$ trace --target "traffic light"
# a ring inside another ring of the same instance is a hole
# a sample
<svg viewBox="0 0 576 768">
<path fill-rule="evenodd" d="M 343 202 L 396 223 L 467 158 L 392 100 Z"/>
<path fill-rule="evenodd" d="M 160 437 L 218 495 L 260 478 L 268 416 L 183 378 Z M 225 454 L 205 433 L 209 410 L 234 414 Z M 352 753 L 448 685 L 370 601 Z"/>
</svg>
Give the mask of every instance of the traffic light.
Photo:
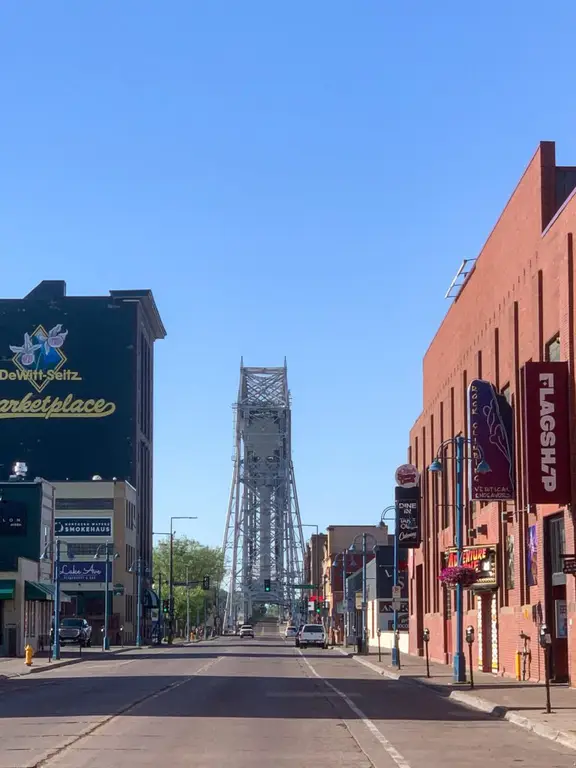
<svg viewBox="0 0 576 768">
<path fill-rule="evenodd" d="M 208 591 L 210 588 L 210 575 L 209 577 L 208 575 L 203 577 L 202 586 L 203 590 Z"/>
<path fill-rule="evenodd" d="M 264 591 L 266 592 L 270 592 L 271 590 L 271 583 L 270 579 L 265 579 L 264 582 Z"/>
<path fill-rule="evenodd" d="M 164 614 L 168 614 L 170 611 L 170 601 L 169 599 L 165 599 L 162 606 L 163 612 Z"/>
<path fill-rule="evenodd" d="M 319 614 L 320 614 L 322 610 L 321 606 L 319 602 L 316 602 L 316 613 Z"/>
</svg>

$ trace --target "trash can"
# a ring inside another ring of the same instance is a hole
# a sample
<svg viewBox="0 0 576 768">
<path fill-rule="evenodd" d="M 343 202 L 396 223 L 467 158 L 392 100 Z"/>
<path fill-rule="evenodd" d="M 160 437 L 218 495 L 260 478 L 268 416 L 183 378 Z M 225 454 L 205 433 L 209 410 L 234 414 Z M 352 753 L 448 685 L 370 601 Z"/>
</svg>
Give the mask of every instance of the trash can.
<svg viewBox="0 0 576 768">
<path fill-rule="evenodd" d="M 363 651 L 363 644 L 361 635 L 356 637 L 356 641 L 357 653 L 362 655 Z"/>
</svg>

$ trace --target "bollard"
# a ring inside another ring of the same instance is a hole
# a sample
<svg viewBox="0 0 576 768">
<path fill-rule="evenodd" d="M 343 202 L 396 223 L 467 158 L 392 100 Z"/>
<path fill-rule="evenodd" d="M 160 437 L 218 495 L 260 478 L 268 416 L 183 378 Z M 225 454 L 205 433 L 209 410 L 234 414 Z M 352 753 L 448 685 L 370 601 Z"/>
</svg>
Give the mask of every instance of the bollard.
<svg viewBox="0 0 576 768">
<path fill-rule="evenodd" d="M 402 669 L 401 668 L 401 658 L 399 644 L 400 633 L 397 628 L 394 633 L 394 641 L 396 650 L 397 666 L 398 670 Z"/>
<path fill-rule="evenodd" d="M 427 678 L 430 678 L 429 652 L 428 646 L 430 638 L 430 631 L 427 627 L 423 631 L 423 639 L 425 646 L 426 670 L 426 674 Z"/>
<path fill-rule="evenodd" d="M 377 630 L 378 646 L 378 659 L 380 663 L 381 661 L 381 630 L 379 629 Z"/>
<path fill-rule="evenodd" d="M 549 667 L 550 657 L 551 635 L 546 624 L 542 624 L 540 628 L 539 638 L 540 644 L 543 649 L 544 653 L 545 686 L 546 690 L 546 713 L 549 714 L 553 711 L 551 710 L 550 687 L 550 672 Z"/>
<path fill-rule="evenodd" d="M 31 667 L 33 663 L 32 659 L 34 654 L 32 646 L 28 643 L 25 647 L 25 662 L 26 666 Z"/>
<path fill-rule="evenodd" d="M 475 631 L 473 626 L 469 625 L 466 629 L 466 642 L 468 643 L 469 651 L 470 682 L 470 688 L 473 689 L 474 688 L 473 667 L 473 656 L 472 649 L 474 641 L 474 637 Z"/>
</svg>

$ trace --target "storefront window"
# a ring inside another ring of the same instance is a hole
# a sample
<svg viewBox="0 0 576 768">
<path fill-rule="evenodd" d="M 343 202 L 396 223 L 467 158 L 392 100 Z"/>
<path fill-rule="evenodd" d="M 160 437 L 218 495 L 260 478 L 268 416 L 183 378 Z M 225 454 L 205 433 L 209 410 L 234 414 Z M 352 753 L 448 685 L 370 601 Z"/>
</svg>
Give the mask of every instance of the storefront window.
<svg viewBox="0 0 576 768">
<path fill-rule="evenodd" d="M 553 581 L 557 583 L 564 582 L 563 563 L 563 558 L 560 556 L 565 553 L 565 535 L 564 516 L 549 519 L 549 535 L 550 557 L 550 564 Z"/>
</svg>

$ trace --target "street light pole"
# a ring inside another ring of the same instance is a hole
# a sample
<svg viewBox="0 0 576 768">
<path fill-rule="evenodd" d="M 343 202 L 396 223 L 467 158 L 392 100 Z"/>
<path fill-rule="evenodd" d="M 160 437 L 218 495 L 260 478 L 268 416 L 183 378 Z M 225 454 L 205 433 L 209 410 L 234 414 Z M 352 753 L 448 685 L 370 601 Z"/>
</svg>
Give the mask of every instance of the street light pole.
<svg viewBox="0 0 576 768">
<path fill-rule="evenodd" d="M 188 643 L 190 636 L 190 602 L 189 579 L 189 565 L 186 565 L 186 639 Z"/>
<path fill-rule="evenodd" d="M 174 634 L 174 575 L 173 571 L 174 567 L 173 557 L 174 543 L 174 535 L 173 520 L 196 520 L 197 516 L 172 516 L 170 519 L 170 546 L 169 569 L 169 607 L 170 625 L 168 639 L 168 643 L 172 645 Z"/>
<path fill-rule="evenodd" d="M 386 515 L 389 511 L 394 511 L 395 526 L 394 530 L 393 553 L 393 593 L 398 585 L 399 577 L 399 561 L 398 520 L 398 513 L 397 504 L 387 506 L 383 511 L 381 516 L 380 527 L 384 526 Z M 393 634 L 392 657 L 392 665 L 398 667 L 399 665 L 399 652 L 397 636 L 398 626 L 398 612 L 397 608 L 393 608 Z M 393 605 L 396 602 L 393 596 Z"/>
<path fill-rule="evenodd" d="M 430 472 L 443 472 L 443 467 L 440 457 L 445 447 L 451 444 L 455 449 L 455 472 L 456 478 L 455 499 L 456 525 L 454 541 L 456 550 L 458 566 L 462 566 L 463 556 L 464 516 L 464 475 L 465 447 L 468 443 L 479 454 L 479 460 L 474 471 L 484 475 L 492 470 L 485 460 L 480 444 L 473 444 L 471 440 L 461 435 L 458 435 L 445 441 L 440 445 L 434 460 L 428 468 Z M 456 650 L 453 660 L 453 682 L 462 683 L 466 682 L 466 658 L 464 650 L 464 626 L 463 587 L 461 583 L 457 583 L 456 590 Z M 469 461 L 474 457 L 469 456 Z"/>
<path fill-rule="evenodd" d="M 367 562 L 366 539 L 366 533 L 362 533 L 362 538 L 362 617 L 362 633 L 363 653 L 366 653 L 367 616 Z"/>
<path fill-rule="evenodd" d="M 463 556 L 463 520 L 464 516 L 463 501 L 463 472 L 464 444 L 465 440 L 462 436 L 458 436 L 454 439 L 456 456 L 455 460 L 456 478 L 455 500 L 456 514 L 455 544 L 457 552 L 457 563 L 460 568 L 462 564 Z M 464 625 L 463 592 L 462 584 L 458 583 L 456 589 L 456 612 L 457 616 L 456 637 L 456 653 L 454 657 L 454 681 L 461 683 L 466 682 L 466 659 L 464 649 Z"/>
<path fill-rule="evenodd" d="M 60 622 L 60 564 L 61 544 L 60 539 L 56 539 L 55 546 L 54 575 L 54 582 L 55 586 L 54 595 L 54 636 L 52 657 L 55 662 L 60 659 L 60 638 L 59 634 Z"/>
<path fill-rule="evenodd" d="M 138 558 L 136 571 L 137 573 L 137 628 L 136 647 L 141 648 L 142 646 L 142 567 L 142 562 L 141 558 Z"/>
</svg>

